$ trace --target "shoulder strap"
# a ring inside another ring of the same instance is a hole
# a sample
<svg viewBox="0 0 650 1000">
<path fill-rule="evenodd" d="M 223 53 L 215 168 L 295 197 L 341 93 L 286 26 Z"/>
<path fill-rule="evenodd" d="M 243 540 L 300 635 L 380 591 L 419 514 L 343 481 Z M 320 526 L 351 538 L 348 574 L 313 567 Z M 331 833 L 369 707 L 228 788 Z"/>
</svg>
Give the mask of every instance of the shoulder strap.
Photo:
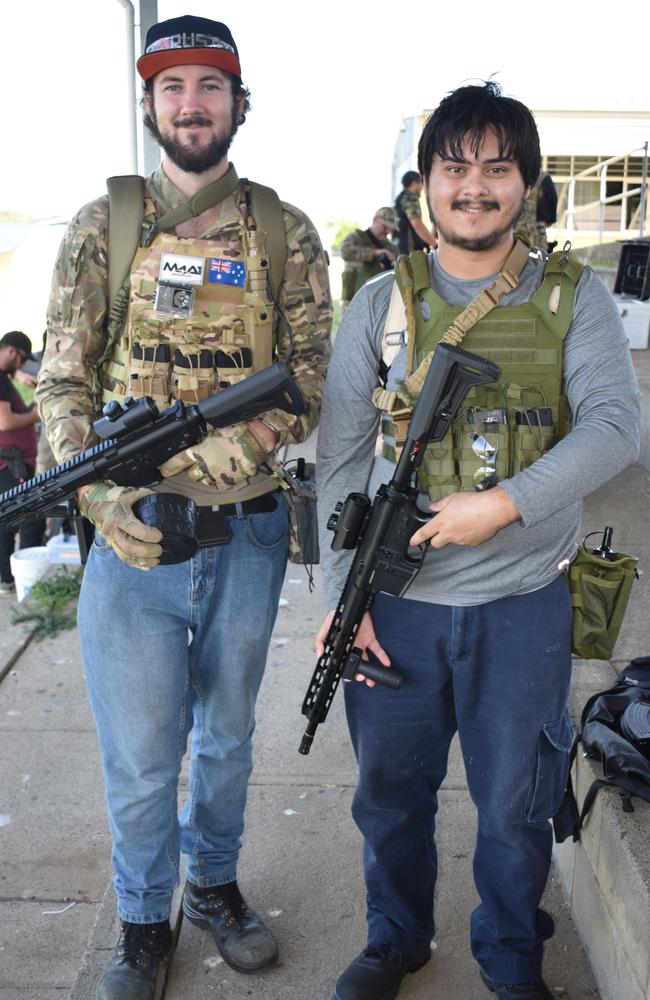
<svg viewBox="0 0 650 1000">
<path fill-rule="evenodd" d="M 403 341 L 406 322 L 406 315 L 403 300 L 397 282 L 393 281 L 389 305 L 382 337 L 382 363 L 387 373 Z"/>
<path fill-rule="evenodd" d="M 518 238 L 503 267 L 493 284 L 479 293 L 456 318 L 447 329 L 441 339 L 448 343 L 458 345 L 468 331 L 486 315 L 499 304 L 500 300 L 509 292 L 517 287 L 521 274 L 528 259 L 530 251 L 528 245 Z"/>
<path fill-rule="evenodd" d="M 270 260 L 269 278 L 274 297 L 276 299 L 284 274 L 288 252 L 282 204 L 277 194 L 273 189 L 243 178 L 242 182 L 250 185 L 254 216 L 257 223 L 266 233 L 269 241 L 267 248 Z"/>
<path fill-rule="evenodd" d="M 138 175 L 122 175 L 107 178 L 107 185 L 109 204 L 108 241 L 107 247 L 108 261 L 108 314 L 112 311 L 118 294 L 127 278 L 134 257 L 139 245 L 144 209 L 144 178 Z"/>
</svg>

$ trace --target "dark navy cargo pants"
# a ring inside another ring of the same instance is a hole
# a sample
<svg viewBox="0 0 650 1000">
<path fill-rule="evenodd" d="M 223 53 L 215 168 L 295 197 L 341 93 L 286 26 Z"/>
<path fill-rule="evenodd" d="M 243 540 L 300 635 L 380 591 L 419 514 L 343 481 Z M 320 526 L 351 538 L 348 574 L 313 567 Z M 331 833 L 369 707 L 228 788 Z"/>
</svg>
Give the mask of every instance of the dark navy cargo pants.
<svg viewBox="0 0 650 1000">
<path fill-rule="evenodd" d="M 371 610 L 377 637 L 406 679 L 397 691 L 353 682 L 345 685 L 346 711 L 360 772 L 352 813 L 364 839 L 364 862 L 368 906 L 369 944 L 389 943 L 398 952 L 426 950 L 434 934 L 433 902 L 437 860 L 434 836 L 438 789 L 446 774 L 449 743 L 458 730 L 470 795 L 479 815 L 473 874 L 481 902 L 471 917 L 471 947 L 475 958 L 491 979 L 512 983 L 528 981 L 539 975 L 544 942 L 553 932 L 553 919 L 539 907 L 548 876 L 552 845 L 551 818 L 560 805 L 566 781 L 572 735 L 567 709 L 570 674 L 571 607 L 563 576 L 538 591 L 470 607 L 450 607 L 378 595 Z"/>
</svg>

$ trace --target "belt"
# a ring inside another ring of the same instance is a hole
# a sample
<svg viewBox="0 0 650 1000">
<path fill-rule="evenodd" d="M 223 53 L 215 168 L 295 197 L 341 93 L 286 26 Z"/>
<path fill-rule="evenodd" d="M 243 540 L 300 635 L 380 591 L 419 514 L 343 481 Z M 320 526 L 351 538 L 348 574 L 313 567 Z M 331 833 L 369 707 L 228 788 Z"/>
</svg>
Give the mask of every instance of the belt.
<svg viewBox="0 0 650 1000">
<path fill-rule="evenodd" d="M 200 548 L 229 543 L 231 536 L 231 528 L 225 518 L 235 516 L 244 516 L 257 513 L 271 512 L 276 509 L 278 503 L 279 489 L 255 498 L 237 503 L 221 505 L 215 508 L 198 506 L 197 516 L 197 535 Z"/>
<path fill-rule="evenodd" d="M 276 509 L 278 501 L 279 490 L 275 490 L 252 499 L 233 504 L 219 505 L 218 512 L 226 516 L 242 516 L 256 513 L 271 512 Z M 199 507 L 199 517 L 203 508 Z"/>
</svg>

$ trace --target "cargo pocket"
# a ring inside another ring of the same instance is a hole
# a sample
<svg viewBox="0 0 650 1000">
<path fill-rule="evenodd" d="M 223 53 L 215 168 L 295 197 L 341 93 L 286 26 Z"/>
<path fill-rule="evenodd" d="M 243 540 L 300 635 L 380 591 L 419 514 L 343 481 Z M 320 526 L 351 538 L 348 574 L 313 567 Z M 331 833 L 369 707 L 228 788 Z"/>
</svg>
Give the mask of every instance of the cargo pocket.
<svg viewBox="0 0 650 1000">
<path fill-rule="evenodd" d="M 567 712 L 560 719 L 543 725 L 538 741 L 535 769 L 532 783 L 526 806 L 526 816 L 529 822 L 538 822 L 551 819 L 560 808 L 566 787 L 570 761 L 570 752 L 574 736 Z"/>
</svg>

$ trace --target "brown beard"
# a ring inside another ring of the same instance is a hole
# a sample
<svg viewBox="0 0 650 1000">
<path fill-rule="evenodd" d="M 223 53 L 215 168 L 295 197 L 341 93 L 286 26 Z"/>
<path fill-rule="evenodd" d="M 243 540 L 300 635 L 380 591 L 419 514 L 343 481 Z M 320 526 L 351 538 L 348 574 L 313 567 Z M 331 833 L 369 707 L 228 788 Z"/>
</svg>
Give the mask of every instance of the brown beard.
<svg viewBox="0 0 650 1000">
<path fill-rule="evenodd" d="M 147 129 L 154 139 L 173 163 L 180 169 L 188 173 L 203 173 L 220 163 L 227 155 L 238 128 L 238 124 L 235 117 L 234 98 L 233 103 L 230 127 L 227 133 L 215 136 L 209 145 L 196 149 L 191 146 L 187 147 L 175 140 L 162 134 L 159 130 L 153 104 L 151 114 L 146 113 L 144 117 L 144 123 Z M 206 122 L 199 116 L 182 120 L 184 124 L 201 124 Z"/>
</svg>

